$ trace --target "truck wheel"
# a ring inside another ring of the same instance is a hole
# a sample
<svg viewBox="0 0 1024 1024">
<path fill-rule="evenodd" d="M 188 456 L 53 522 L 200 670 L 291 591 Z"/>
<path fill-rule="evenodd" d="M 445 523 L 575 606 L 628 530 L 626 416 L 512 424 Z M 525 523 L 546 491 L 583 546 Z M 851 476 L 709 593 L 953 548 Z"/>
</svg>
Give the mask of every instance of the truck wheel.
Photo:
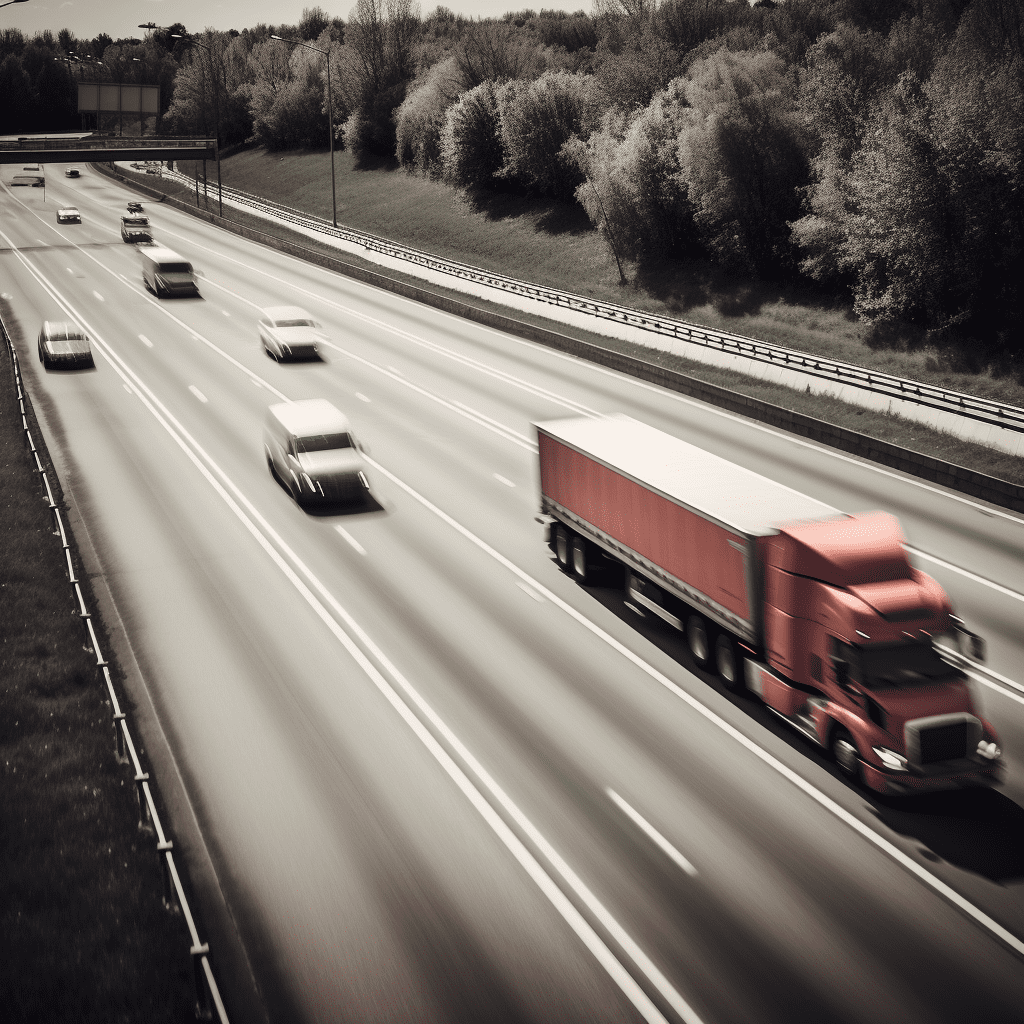
<svg viewBox="0 0 1024 1024">
<path fill-rule="evenodd" d="M 588 553 L 586 540 L 579 536 L 573 536 L 571 543 L 571 572 L 578 583 L 585 585 L 588 581 L 588 568 L 587 563 Z"/>
<path fill-rule="evenodd" d="M 686 637 L 690 651 L 697 665 L 702 668 L 707 666 L 710 656 L 710 648 L 707 629 L 704 619 L 698 615 L 694 614 L 689 617 L 686 624 Z"/>
<path fill-rule="evenodd" d="M 563 525 L 558 524 L 555 529 L 555 553 L 558 564 L 563 570 L 568 571 L 570 564 L 570 537 L 569 532 Z"/>
<path fill-rule="evenodd" d="M 831 751 L 837 765 L 844 776 L 855 783 L 861 782 L 861 769 L 859 752 L 852 738 L 847 730 L 837 726 L 834 730 L 831 741 Z"/>
<path fill-rule="evenodd" d="M 732 638 L 726 634 L 720 634 L 716 640 L 715 653 L 716 670 L 729 691 L 739 690 L 741 683 L 740 660 L 737 653 L 736 646 Z"/>
</svg>

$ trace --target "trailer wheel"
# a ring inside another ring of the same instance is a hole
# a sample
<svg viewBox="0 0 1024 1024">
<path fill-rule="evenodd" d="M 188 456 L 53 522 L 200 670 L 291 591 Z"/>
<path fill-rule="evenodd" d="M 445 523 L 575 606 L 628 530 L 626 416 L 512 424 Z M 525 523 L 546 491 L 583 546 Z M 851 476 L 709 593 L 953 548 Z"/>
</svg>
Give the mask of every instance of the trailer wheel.
<svg viewBox="0 0 1024 1024">
<path fill-rule="evenodd" d="M 710 656 L 710 648 L 707 629 L 704 619 L 700 615 L 693 614 L 688 619 L 686 625 L 686 637 L 690 651 L 697 665 L 702 668 L 707 666 Z"/>
<path fill-rule="evenodd" d="M 588 546 L 586 540 L 579 536 L 573 536 L 571 543 L 571 571 L 577 582 L 585 585 L 588 581 Z"/>
<path fill-rule="evenodd" d="M 562 524 L 558 524 L 555 528 L 555 554 L 559 567 L 568 572 L 570 562 L 570 537 L 569 532 Z"/>
<path fill-rule="evenodd" d="M 859 783 L 862 777 L 859 751 L 848 731 L 842 727 L 836 726 L 831 739 L 831 751 L 837 765 L 844 776 L 852 782 Z"/>
<path fill-rule="evenodd" d="M 732 691 L 740 688 L 740 663 L 737 653 L 736 646 L 732 638 L 726 634 L 720 634 L 717 639 L 715 649 L 715 660 L 718 673 L 728 689 Z"/>
</svg>

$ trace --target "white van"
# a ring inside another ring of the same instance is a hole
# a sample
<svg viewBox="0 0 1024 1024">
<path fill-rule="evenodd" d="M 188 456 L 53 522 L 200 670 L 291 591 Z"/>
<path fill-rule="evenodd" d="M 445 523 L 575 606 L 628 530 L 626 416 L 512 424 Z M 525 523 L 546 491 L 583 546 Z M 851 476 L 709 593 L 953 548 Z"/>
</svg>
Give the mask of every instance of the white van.
<svg viewBox="0 0 1024 1024">
<path fill-rule="evenodd" d="M 298 504 L 317 503 L 363 503 L 371 497 L 366 473 L 362 446 L 353 438 L 347 418 L 329 402 L 322 398 L 271 405 L 267 412 L 264 430 L 264 447 L 268 468 Z"/>
<path fill-rule="evenodd" d="M 143 283 L 158 297 L 165 295 L 199 295 L 192 265 L 180 255 L 169 249 L 161 247 L 138 248 L 142 263 Z"/>
</svg>

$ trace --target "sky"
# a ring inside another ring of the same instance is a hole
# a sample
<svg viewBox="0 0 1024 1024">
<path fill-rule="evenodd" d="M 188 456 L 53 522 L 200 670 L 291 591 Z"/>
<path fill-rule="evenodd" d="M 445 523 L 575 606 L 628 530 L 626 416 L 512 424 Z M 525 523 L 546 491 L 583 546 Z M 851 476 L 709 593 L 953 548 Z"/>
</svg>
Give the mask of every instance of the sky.
<svg viewBox="0 0 1024 1024">
<path fill-rule="evenodd" d="M 262 22 L 270 24 L 298 24 L 304 7 L 320 6 L 330 15 L 347 19 L 355 0 L 228 0 L 27 0 L 0 9 L 0 28 L 19 28 L 28 37 L 48 27 L 55 33 L 66 26 L 77 38 L 93 38 L 103 31 L 113 38 L 144 36 L 144 31 L 136 27 L 141 23 L 164 25 L 180 22 L 192 33 L 209 27 L 217 30 L 242 29 Z M 421 14 L 426 15 L 441 3 L 456 13 L 469 17 L 496 17 L 507 12 L 525 9 L 591 10 L 591 0 L 429 0 L 419 0 Z"/>
</svg>

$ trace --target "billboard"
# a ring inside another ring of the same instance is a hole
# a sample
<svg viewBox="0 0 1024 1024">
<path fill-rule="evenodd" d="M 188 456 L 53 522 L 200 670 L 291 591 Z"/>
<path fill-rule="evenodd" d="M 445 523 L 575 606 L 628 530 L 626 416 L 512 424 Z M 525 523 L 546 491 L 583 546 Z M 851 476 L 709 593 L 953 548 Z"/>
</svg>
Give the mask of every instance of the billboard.
<svg viewBox="0 0 1024 1024">
<path fill-rule="evenodd" d="M 78 113 L 117 113 L 132 114 L 144 117 L 159 114 L 159 85 L 138 85 L 117 83 L 77 82 Z"/>
</svg>

